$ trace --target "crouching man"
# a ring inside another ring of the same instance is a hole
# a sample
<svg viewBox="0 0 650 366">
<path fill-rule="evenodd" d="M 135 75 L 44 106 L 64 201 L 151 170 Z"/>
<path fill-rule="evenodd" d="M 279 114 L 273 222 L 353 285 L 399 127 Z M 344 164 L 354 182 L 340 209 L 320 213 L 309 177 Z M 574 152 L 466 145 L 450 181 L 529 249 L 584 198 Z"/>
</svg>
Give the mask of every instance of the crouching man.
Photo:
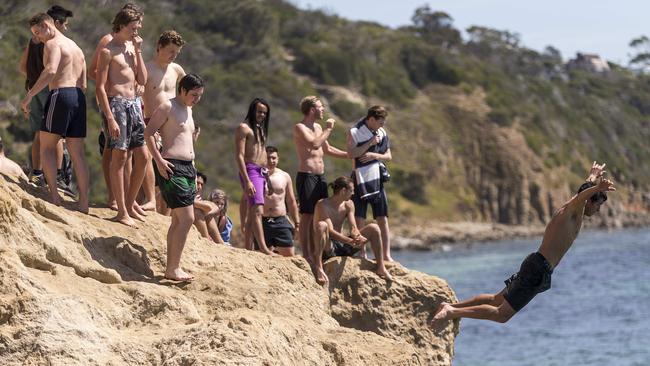
<svg viewBox="0 0 650 366">
<path fill-rule="evenodd" d="M 354 185 L 350 178 L 341 176 L 328 185 L 333 189 L 333 196 L 319 200 L 315 207 L 314 215 L 313 236 L 315 243 L 315 250 L 312 257 L 312 270 L 318 283 L 323 285 L 329 282 L 323 268 L 323 261 L 336 256 L 352 256 L 357 253 L 366 242 L 370 242 L 377 264 L 376 272 L 382 279 L 393 280 L 385 267 L 384 262 L 380 229 L 377 224 L 369 224 L 360 229 L 356 225 L 354 210 L 354 205 L 351 199 L 354 191 Z M 349 236 L 342 234 L 342 226 L 347 218 L 351 232 Z"/>
</svg>

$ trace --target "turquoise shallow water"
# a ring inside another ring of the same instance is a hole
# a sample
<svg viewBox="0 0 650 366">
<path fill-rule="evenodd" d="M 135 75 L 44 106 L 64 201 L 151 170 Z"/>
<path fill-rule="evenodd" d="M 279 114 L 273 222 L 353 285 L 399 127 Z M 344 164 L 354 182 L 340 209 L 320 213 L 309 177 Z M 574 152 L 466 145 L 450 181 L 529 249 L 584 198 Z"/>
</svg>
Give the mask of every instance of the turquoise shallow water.
<svg viewBox="0 0 650 366">
<path fill-rule="evenodd" d="M 506 324 L 469 319 L 462 319 L 460 333 L 456 340 L 454 366 L 563 366 L 567 365 L 650 366 L 650 229 L 606 232 L 583 232 L 554 272 L 551 289 L 539 295 Z M 517 270 L 524 257 L 538 248 L 540 239 L 477 244 L 464 247 L 450 247 L 448 251 L 428 252 L 396 251 L 393 256 L 407 267 L 445 278 L 461 300 L 482 292 L 497 292 L 503 288 L 503 281 Z"/>
</svg>

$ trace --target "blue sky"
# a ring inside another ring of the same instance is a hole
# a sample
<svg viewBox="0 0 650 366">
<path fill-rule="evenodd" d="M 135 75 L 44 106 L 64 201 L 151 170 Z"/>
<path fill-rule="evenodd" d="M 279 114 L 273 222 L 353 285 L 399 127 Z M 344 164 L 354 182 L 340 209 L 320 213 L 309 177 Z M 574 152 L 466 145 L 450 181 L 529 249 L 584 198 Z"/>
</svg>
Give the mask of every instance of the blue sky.
<svg viewBox="0 0 650 366">
<path fill-rule="evenodd" d="M 628 46 L 630 40 L 643 34 L 650 35 L 650 1 L 634 0 L 605 1 L 601 0 L 547 0 L 543 1 L 511 0 L 439 0 L 435 1 L 413 0 L 289 0 L 301 8 L 322 9 L 351 20 L 372 20 L 391 27 L 410 24 L 414 10 L 421 5 L 428 4 L 432 10 L 442 10 L 451 15 L 457 29 L 463 30 L 472 25 L 479 25 L 519 33 L 524 46 L 541 51 L 548 45 L 552 45 L 561 51 L 563 58 L 574 58 L 577 51 L 599 54 L 606 59 L 626 66 L 631 50 Z"/>
</svg>

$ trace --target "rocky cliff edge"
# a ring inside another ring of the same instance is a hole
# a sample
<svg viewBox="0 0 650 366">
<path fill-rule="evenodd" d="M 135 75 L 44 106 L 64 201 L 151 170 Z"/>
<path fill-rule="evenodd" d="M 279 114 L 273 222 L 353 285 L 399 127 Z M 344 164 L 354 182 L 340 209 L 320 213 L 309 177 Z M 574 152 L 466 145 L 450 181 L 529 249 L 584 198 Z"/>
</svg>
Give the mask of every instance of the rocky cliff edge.
<svg viewBox="0 0 650 366">
<path fill-rule="evenodd" d="M 43 200 L 45 192 L 0 176 L 0 364 L 97 365 L 200 365 L 204 364 L 289 365 L 450 365 L 458 326 L 454 323 L 438 336 L 426 327 L 437 304 L 456 298 L 444 280 L 406 269 L 397 264 L 388 267 L 395 280 L 387 284 L 374 274 L 372 261 L 338 257 L 325 265 L 332 284 L 324 289 L 315 283 L 306 262 L 301 258 L 272 258 L 256 253 L 214 245 L 203 239 L 192 228 L 182 260 L 184 268 L 196 276 L 196 280 L 188 284 L 166 282 L 162 277 L 165 258 L 165 237 L 170 218 L 151 213 L 137 230 L 109 221 L 114 213 L 104 208 L 91 208 L 89 216 L 74 211 L 72 202 L 58 208 Z"/>
</svg>

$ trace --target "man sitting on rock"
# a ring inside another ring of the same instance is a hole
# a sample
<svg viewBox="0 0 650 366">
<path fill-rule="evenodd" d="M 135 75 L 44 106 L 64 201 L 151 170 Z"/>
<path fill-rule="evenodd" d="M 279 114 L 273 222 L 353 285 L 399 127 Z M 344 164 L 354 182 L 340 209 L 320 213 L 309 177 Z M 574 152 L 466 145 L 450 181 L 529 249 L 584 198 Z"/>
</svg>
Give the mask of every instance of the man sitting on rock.
<svg viewBox="0 0 650 366">
<path fill-rule="evenodd" d="M 485 319 L 504 323 L 531 301 L 537 294 L 550 289 L 552 272 L 569 249 L 580 231 L 584 215 L 591 216 L 598 212 L 601 206 L 607 199 L 606 192 L 616 190 L 612 181 L 603 178 L 605 164 L 599 165 L 594 161 L 587 181 L 580 187 L 577 194 L 555 212 L 546 228 L 542 242 L 538 251 L 527 256 L 524 260 L 518 272 L 505 281 L 506 287 L 497 294 L 482 294 L 465 301 L 452 304 L 442 302 L 437 309 L 432 322 L 432 327 L 437 330 L 441 330 L 448 320 L 465 317 L 479 319 Z"/>
<path fill-rule="evenodd" d="M 343 176 L 338 178 L 328 185 L 333 188 L 333 196 L 319 200 L 315 206 L 313 232 L 315 243 L 315 250 L 312 256 L 312 270 L 318 283 L 322 285 L 328 283 L 328 278 L 323 269 L 323 261 L 336 256 L 352 256 L 360 250 L 361 246 L 370 241 L 377 264 L 377 274 L 388 281 L 392 279 L 384 264 L 380 229 L 377 224 L 369 224 L 358 230 L 354 213 L 354 204 L 351 199 L 354 191 L 353 181 L 349 178 Z M 350 236 L 342 235 L 342 227 L 346 217 L 350 228 Z"/>
</svg>

